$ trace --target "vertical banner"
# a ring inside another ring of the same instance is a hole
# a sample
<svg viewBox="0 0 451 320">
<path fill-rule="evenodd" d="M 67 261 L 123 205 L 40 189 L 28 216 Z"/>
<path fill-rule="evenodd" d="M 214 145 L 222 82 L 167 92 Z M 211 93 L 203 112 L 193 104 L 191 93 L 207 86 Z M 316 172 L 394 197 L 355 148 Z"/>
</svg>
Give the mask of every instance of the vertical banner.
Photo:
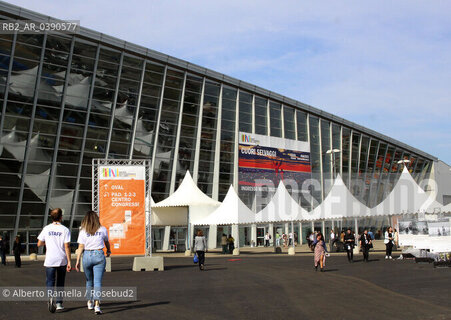
<svg viewBox="0 0 451 320">
<path fill-rule="evenodd" d="M 106 227 L 108 231 L 112 254 L 117 255 L 140 255 L 145 254 L 145 228 L 146 224 L 145 209 L 145 166 L 99 166 L 98 169 L 99 184 L 98 188 L 99 204 L 99 216 L 102 225 Z"/>
</svg>

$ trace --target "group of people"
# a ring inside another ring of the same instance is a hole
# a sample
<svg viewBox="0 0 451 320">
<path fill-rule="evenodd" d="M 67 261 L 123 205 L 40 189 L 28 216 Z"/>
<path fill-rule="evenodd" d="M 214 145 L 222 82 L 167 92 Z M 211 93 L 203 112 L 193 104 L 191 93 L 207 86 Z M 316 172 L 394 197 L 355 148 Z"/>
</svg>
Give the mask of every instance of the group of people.
<svg viewBox="0 0 451 320">
<path fill-rule="evenodd" d="M 106 246 L 106 256 L 109 256 L 111 252 L 106 228 L 100 225 L 99 215 L 92 211 L 88 211 L 82 221 L 77 242 L 78 242 L 77 258 L 75 266 L 76 271 L 80 271 L 81 260 L 86 278 L 86 288 L 87 308 L 94 311 L 97 314 L 101 314 L 100 304 L 102 281 L 105 270 L 106 262 L 104 250 Z M 62 224 L 62 211 L 59 207 L 50 211 L 50 215 L 52 223 L 44 227 L 38 238 L 38 246 L 46 246 L 46 254 L 44 264 L 46 271 L 46 286 L 49 292 L 54 292 L 49 296 L 48 307 L 50 312 L 64 310 L 62 296 L 57 292 L 61 292 L 64 288 L 66 273 L 72 271 L 71 262 L 70 241 L 71 237 L 69 229 Z M 58 291 L 55 291 L 55 284 Z"/>
<path fill-rule="evenodd" d="M 349 227 L 346 232 L 342 235 L 340 240 L 344 243 L 344 248 L 347 253 L 347 258 L 350 263 L 354 262 L 353 258 L 354 248 L 358 239 L 363 256 L 363 261 L 368 263 L 370 249 L 373 248 L 373 244 L 374 236 L 373 238 L 368 230 L 366 228 L 357 240 L 351 229 Z M 313 234 L 313 233 L 308 237 L 309 245 L 314 253 L 314 264 L 316 271 L 319 263 L 322 271 L 325 264 L 325 258 L 328 253 L 324 238 L 320 231 Z M 388 227 L 384 235 L 384 243 L 386 247 L 386 254 L 385 259 L 392 259 L 392 251 L 395 244 L 395 233 L 392 227 Z M 339 240 L 337 240 L 333 231 L 331 231 L 330 240 L 330 248 L 332 248 L 334 243 Z"/>
<path fill-rule="evenodd" d="M 16 268 L 20 268 L 22 263 L 21 261 L 22 243 L 19 235 L 17 235 L 13 244 L 13 252 L 15 260 L 15 266 Z M 5 241 L 2 235 L 0 235 L 0 250 L 1 264 L 6 267 L 6 258 L 7 246 Z"/>
<path fill-rule="evenodd" d="M 223 254 L 232 254 L 235 248 L 234 244 L 235 240 L 230 233 L 228 237 L 227 236 L 226 234 L 223 234 L 221 238 L 222 255 Z"/>
<path fill-rule="evenodd" d="M 277 231 L 276 234 L 276 245 L 277 247 L 282 246 L 285 248 L 286 248 L 293 245 L 293 243 L 296 244 L 297 240 L 297 234 L 292 232 L 286 233 L 282 233 L 282 235 L 280 235 Z"/>
</svg>

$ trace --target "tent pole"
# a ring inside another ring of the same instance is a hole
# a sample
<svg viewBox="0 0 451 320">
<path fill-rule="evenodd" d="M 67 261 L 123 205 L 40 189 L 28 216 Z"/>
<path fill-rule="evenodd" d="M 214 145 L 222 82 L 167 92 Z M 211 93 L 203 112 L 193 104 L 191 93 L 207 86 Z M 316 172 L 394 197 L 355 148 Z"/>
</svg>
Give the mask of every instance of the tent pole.
<svg viewBox="0 0 451 320">
<path fill-rule="evenodd" d="M 191 230 L 190 225 L 190 209 L 188 205 L 187 207 L 187 234 L 188 244 L 187 242 L 186 250 L 190 250 L 191 249 L 190 246 Z"/>
</svg>

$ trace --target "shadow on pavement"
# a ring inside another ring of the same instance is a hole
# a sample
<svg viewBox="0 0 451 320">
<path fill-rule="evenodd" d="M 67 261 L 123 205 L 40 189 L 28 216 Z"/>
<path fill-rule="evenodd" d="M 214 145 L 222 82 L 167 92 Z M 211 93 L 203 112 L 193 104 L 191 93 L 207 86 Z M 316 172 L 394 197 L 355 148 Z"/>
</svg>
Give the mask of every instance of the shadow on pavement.
<svg viewBox="0 0 451 320">
<path fill-rule="evenodd" d="M 126 306 L 118 306 L 118 309 L 109 311 L 108 307 L 106 312 L 103 313 L 107 314 L 110 314 L 125 311 L 132 309 L 134 310 L 137 309 L 144 308 L 161 305 L 166 305 L 171 303 L 168 301 L 163 301 L 159 302 L 143 304 L 133 304 Z M 124 303 L 110 303 L 109 306 L 115 308 L 115 305 L 120 305 Z M 105 306 L 105 304 L 102 305 Z"/>
</svg>

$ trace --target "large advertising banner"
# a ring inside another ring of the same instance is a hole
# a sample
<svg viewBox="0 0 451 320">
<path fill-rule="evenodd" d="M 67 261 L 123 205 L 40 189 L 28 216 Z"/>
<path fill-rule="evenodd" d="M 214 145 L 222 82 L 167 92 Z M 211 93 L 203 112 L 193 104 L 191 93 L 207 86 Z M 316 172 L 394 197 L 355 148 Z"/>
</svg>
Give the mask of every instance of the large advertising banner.
<svg viewBox="0 0 451 320">
<path fill-rule="evenodd" d="M 309 143 L 301 141 L 280 138 L 242 132 L 239 132 L 239 191 L 243 192 L 250 191 L 258 191 L 259 187 L 264 184 L 263 179 L 272 181 L 275 189 L 281 180 L 294 180 L 300 188 L 305 180 L 311 178 L 310 147 Z"/>
<path fill-rule="evenodd" d="M 99 184 L 98 188 L 99 204 L 99 216 L 102 225 L 106 227 L 108 231 L 112 254 L 117 255 L 140 255 L 145 254 L 145 227 L 146 223 L 145 216 L 145 166 L 99 166 L 98 170 Z"/>
</svg>

